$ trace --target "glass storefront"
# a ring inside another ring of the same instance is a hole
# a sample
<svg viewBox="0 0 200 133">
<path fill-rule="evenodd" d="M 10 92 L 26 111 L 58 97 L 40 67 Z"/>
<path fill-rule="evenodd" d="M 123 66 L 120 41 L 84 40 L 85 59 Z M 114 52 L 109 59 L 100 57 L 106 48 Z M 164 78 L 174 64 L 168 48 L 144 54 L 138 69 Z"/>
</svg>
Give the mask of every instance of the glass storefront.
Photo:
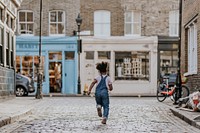
<svg viewBox="0 0 200 133">
<path fill-rule="evenodd" d="M 51 94 L 52 92 L 56 92 L 60 93 L 62 88 L 62 52 L 60 51 L 56 52 L 49 52 L 49 84 Z"/>
<path fill-rule="evenodd" d="M 130 51 L 128 52 L 115 52 L 115 80 L 149 80 L 149 52 L 142 52 L 134 51 Z"/>
<path fill-rule="evenodd" d="M 37 82 L 37 66 L 39 66 L 39 57 L 37 56 L 16 56 L 16 73 L 21 73 L 21 74 L 34 79 L 35 82 Z M 42 66 L 42 70 L 41 70 L 43 74 L 43 76 L 45 76 L 44 71 L 44 65 L 45 67 L 44 60 L 44 56 L 42 56 L 41 61 Z M 42 78 L 45 79 L 45 77 Z"/>
<path fill-rule="evenodd" d="M 160 51 L 160 68 L 161 76 L 162 76 L 169 73 L 175 73 L 177 72 L 178 62 L 178 55 L 177 51 Z"/>
</svg>

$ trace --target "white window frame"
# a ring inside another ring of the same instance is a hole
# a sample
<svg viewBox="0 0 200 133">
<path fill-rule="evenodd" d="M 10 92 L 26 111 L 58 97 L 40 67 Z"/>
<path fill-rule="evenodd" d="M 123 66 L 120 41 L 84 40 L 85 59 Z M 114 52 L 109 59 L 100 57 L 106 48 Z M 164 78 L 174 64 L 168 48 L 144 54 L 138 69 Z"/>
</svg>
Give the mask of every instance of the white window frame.
<svg viewBox="0 0 200 133">
<path fill-rule="evenodd" d="M 21 10 L 19 11 L 18 12 L 18 24 L 19 30 L 18 28 L 18 33 L 20 33 L 20 35 L 33 35 L 34 33 L 34 14 L 33 11 L 27 10 Z M 24 12 L 25 14 L 25 21 L 24 22 L 20 22 L 20 15 L 19 17 L 20 12 Z M 33 20 L 32 22 L 27 22 L 27 13 L 32 13 L 33 15 L 31 16 L 33 16 L 32 20 Z M 26 26 L 25 32 L 27 32 L 22 34 L 21 31 L 22 31 L 20 27 L 20 24 L 25 24 Z M 33 25 L 33 29 L 32 33 L 30 33 L 27 27 L 29 27 L 26 25 L 31 24 Z"/>
<path fill-rule="evenodd" d="M 187 76 L 190 75 L 197 74 L 198 68 L 198 57 L 197 44 L 198 46 L 197 41 L 197 27 L 196 23 L 192 23 L 187 27 L 185 28 L 187 28 L 188 36 L 188 65 L 187 63 L 188 67 L 188 72 L 183 75 Z"/>
<path fill-rule="evenodd" d="M 49 35 L 57 36 L 60 35 L 58 36 L 62 35 L 65 35 L 65 12 L 61 10 L 53 10 L 49 12 Z M 51 34 L 51 24 L 56 24 L 56 26 L 57 34 Z M 63 33 L 61 34 L 58 33 L 58 24 L 62 24 L 64 29 Z M 51 14 L 52 12 L 56 12 L 56 22 L 51 22 Z M 63 12 L 63 18 L 61 19 L 64 19 L 60 22 L 58 22 L 58 12 Z"/>
<path fill-rule="evenodd" d="M 169 14 L 169 36 L 177 36 L 175 37 L 179 36 L 179 10 L 173 10 L 175 11 L 170 11 Z"/>
<path fill-rule="evenodd" d="M 141 34 L 141 12 L 137 11 L 126 11 L 124 15 L 125 20 L 123 21 L 125 22 L 124 25 L 124 32 L 125 36 L 140 36 Z M 130 13 L 131 17 L 131 21 L 129 22 L 125 21 L 127 20 L 126 15 L 126 14 Z M 126 28 L 128 24 L 131 25 L 131 29 L 130 33 L 127 33 Z M 138 23 L 138 25 L 140 29 L 139 28 L 139 33 L 134 33 L 135 30 L 133 29 L 137 27 L 134 26 L 137 25 Z M 135 15 L 136 17 L 136 14 L 139 15 L 139 21 L 136 21 L 134 18 Z"/>
<path fill-rule="evenodd" d="M 110 36 L 111 34 L 111 25 L 110 27 L 111 23 L 110 25 L 111 21 L 111 15 L 110 11 L 104 10 L 98 10 L 94 12 L 94 36 Z"/>
</svg>

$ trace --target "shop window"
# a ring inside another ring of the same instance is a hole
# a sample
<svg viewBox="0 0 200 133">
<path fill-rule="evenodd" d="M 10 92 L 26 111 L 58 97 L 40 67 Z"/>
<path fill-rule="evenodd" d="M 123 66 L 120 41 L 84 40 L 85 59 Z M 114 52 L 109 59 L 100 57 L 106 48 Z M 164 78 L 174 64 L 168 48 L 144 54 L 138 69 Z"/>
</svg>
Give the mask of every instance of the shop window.
<svg viewBox="0 0 200 133">
<path fill-rule="evenodd" d="M 178 55 L 177 51 L 160 51 L 160 70 L 161 74 L 160 72 L 161 76 L 162 76 L 169 73 L 175 73 L 177 72 L 178 62 Z"/>
<path fill-rule="evenodd" d="M 33 34 L 33 27 L 34 23 L 33 18 L 33 12 L 31 11 L 19 11 L 19 30 L 20 34 Z"/>
<path fill-rule="evenodd" d="M 62 60 L 62 52 L 61 51 L 59 52 L 52 52 L 54 51 L 51 52 L 50 50 L 49 55 L 49 60 Z"/>
<path fill-rule="evenodd" d="M 34 81 L 37 82 L 37 77 L 39 62 L 39 57 L 37 56 L 16 56 L 16 73 L 20 73 L 28 77 L 33 78 L 34 78 Z M 43 75 L 43 82 L 45 78 L 44 67 L 45 63 L 44 65 L 44 56 L 42 56 L 41 59 L 41 68 L 40 72 L 41 71 Z"/>
<path fill-rule="evenodd" d="M 21 63 L 20 58 L 21 60 L 20 56 L 16 56 L 16 73 L 21 73 L 21 67 L 20 69 L 21 64 L 20 66 Z"/>
<path fill-rule="evenodd" d="M 22 74 L 29 77 L 32 75 L 33 75 L 33 57 L 31 56 L 23 56 L 22 59 Z"/>
<path fill-rule="evenodd" d="M 3 57 L 4 53 L 3 48 L 3 41 L 4 43 L 3 39 L 4 37 L 3 32 L 3 28 L 0 28 L 0 65 L 3 65 L 4 62 Z"/>
<path fill-rule="evenodd" d="M 115 52 L 115 79 L 118 80 L 149 80 L 149 52 L 143 52 L 131 51 L 129 52 Z"/>
<path fill-rule="evenodd" d="M 65 60 L 74 60 L 74 52 L 72 51 L 66 51 L 65 54 Z"/>
<path fill-rule="evenodd" d="M 85 56 L 86 60 L 94 60 L 94 51 L 86 51 L 88 52 L 84 52 L 86 53 L 86 58 Z"/>
<path fill-rule="evenodd" d="M 110 36 L 110 18 L 111 14 L 110 11 L 102 10 L 98 10 L 100 11 L 95 11 L 94 14 L 94 35 L 97 36 Z"/>
<path fill-rule="evenodd" d="M 34 79 L 35 83 L 37 81 L 37 77 L 39 62 L 39 56 L 35 56 L 33 57 L 34 59 L 34 69 L 33 67 L 34 70 L 34 74 L 30 76 L 32 76 L 34 77 Z M 43 56 L 41 56 L 41 68 L 40 72 L 42 73 L 43 77 L 43 81 L 45 81 L 45 74 L 44 70 L 45 66 L 45 57 Z"/>
<path fill-rule="evenodd" d="M 98 54 L 98 59 L 110 59 L 110 52 L 104 51 L 99 51 Z"/>
<path fill-rule="evenodd" d="M 172 36 L 178 36 L 179 34 L 179 10 L 175 10 L 177 11 L 170 11 L 169 14 L 169 35 Z"/>
<path fill-rule="evenodd" d="M 125 13 L 125 35 L 140 35 L 141 33 L 141 13 L 139 12 L 133 11 L 129 11 Z"/>
<path fill-rule="evenodd" d="M 64 19 L 65 21 L 64 16 L 64 12 L 62 11 L 51 11 L 50 14 L 50 21 L 49 19 L 50 23 L 48 24 L 50 24 L 49 28 L 50 26 L 50 34 L 64 34 L 64 29 L 65 25 L 64 27 L 65 22 Z"/>
</svg>

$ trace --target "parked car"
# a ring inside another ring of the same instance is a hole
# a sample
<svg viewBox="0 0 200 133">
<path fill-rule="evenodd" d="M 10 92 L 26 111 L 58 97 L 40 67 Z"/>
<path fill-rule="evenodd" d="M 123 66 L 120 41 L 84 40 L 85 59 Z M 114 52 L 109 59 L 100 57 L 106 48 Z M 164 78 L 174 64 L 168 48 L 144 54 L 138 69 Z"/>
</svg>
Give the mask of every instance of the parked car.
<svg viewBox="0 0 200 133">
<path fill-rule="evenodd" d="M 17 73 L 16 76 L 16 91 L 15 89 L 16 96 L 27 96 L 29 92 L 30 93 L 35 92 L 34 83 L 33 79 L 32 79 L 28 77 Z"/>
</svg>

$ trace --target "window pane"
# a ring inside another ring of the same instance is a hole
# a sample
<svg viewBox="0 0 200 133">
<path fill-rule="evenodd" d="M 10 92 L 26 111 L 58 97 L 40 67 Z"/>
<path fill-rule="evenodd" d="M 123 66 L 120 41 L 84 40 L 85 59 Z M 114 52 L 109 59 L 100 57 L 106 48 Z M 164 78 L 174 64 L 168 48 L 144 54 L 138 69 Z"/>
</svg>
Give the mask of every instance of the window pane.
<svg viewBox="0 0 200 133">
<path fill-rule="evenodd" d="M 20 56 L 16 56 L 16 73 L 21 73 L 20 64 Z"/>
<path fill-rule="evenodd" d="M 132 28 L 131 24 L 126 24 L 125 26 L 126 30 L 125 28 L 125 34 L 131 34 L 131 30 Z"/>
<path fill-rule="evenodd" d="M 99 52 L 98 53 L 98 59 L 110 59 L 110 52 L 101 51 Z"/>
<path fill-rule="evenodd" d="M 27 34 L 33 34 L 33 24 L 27 24 Z"/>
<path fill-rule="evenodd" d="M 128 52 L 116 52 L 115 55 L 115 79 L 118 80 L 149 80 L 149 52 L 143 52 L 132 51 Z"/>
<path fill-rule="evenodd" d="M 31 77 L 29 76 L 33 74 L 33 57 L 31 56 L 22 56 L 22 74 L 26 76 Z"/>
<path fill-rule="evenodd" d="M 25 12 L 19 12 L 19 21 L 21 22 L 25 22 Z"/>
<path fill-rule="evenodd" d="M 50 34 L 57 34 L 57 29 L 56 24 L 50 24 Z"/>
<path fill-rule="evenodd" d="M 131 22 L 132 20 L 132 13 L 130 12 L 126 12 L 125 15 L 125 22 Z"/>
<path fill-rule="evenodd" d="M 63 18 L 64 15 L 62 14 L 64 13 L 59 11 L 58 14 L 58 22 L 63 22 L 64 19 Z"/>
<path fill-rule="evenodd" d="M 56 22 L 56 12 L 51 12 L 50 15 L 50 22 Z"/>
<path fill-rule="evenodd" d="M 86 59 L 89 60 L 93 60 L 94 58 L 94 51 L 87 51 L 86 54 Z"/>
<path fill-rule="evenodd" d="M 33 22 L 33 13 L 31 12 L 27 12 L 27 22 Z"/>
<path fill-rule="evenodd" d="M 62 52 L 49 52 L 49 60 L 62 60 Z"/>
<path fill-rule="evenodd" d="M 67 51 L 66 53 L 65 51 L 65 60 L 74 60 L 74 52 Z"/>
<path fill-rule="evenodd" d="M 136 12 L 134 14 L 134 22 L 140 22 L 140 13 Z"/>
<path fill-rule="evenodd" d="M 140 24 L 134 24 L 134 34 L 140 34 Z"/>
<path fill-rule="evenodd" d="M 58 34 L 64 34 L 64 25 L 62 24 L 58 24 Z"/>
</svg>

